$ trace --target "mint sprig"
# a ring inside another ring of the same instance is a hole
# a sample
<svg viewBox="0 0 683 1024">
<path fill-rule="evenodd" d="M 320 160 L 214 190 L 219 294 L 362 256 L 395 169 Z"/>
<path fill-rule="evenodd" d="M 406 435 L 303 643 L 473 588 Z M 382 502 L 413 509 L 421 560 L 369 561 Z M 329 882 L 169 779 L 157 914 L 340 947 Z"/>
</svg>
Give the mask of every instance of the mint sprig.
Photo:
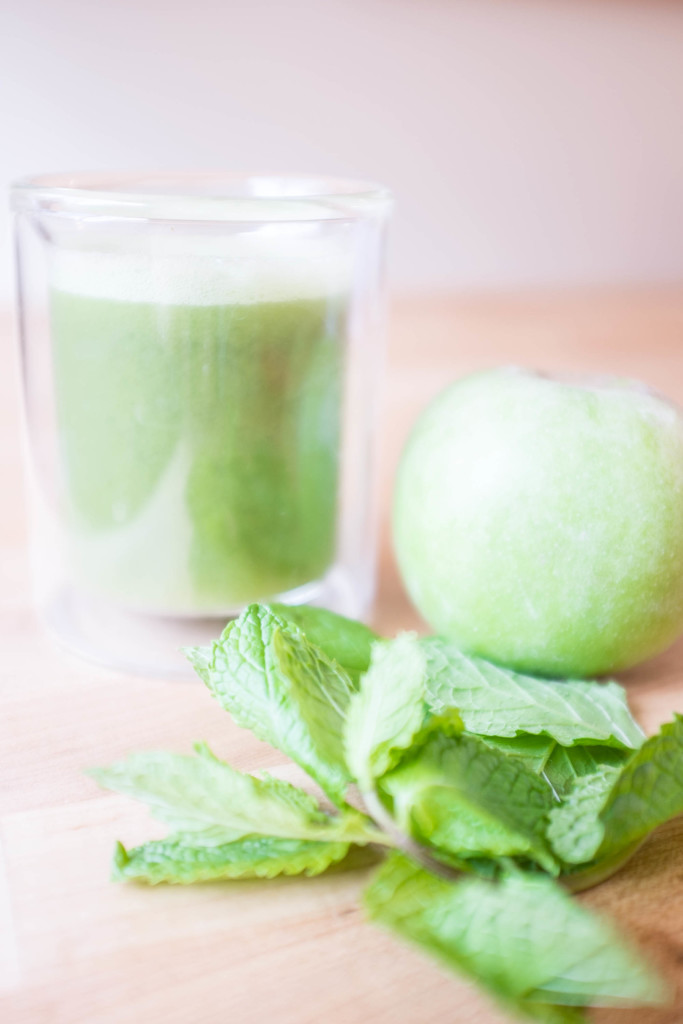
<svg viewBox="0 0 683 1024">
<path fill-rule="evenodd" d="M 624 690 L 616 682 L 550 681 L 523 675 L 460 652 L 445 640 L 405 635 L 381 641 L 366 627 L 323 610 L 252 605 L 209 647 L 186 651 L 200 678 L 236 722 L 296 762 L 334 805 L 333 810 L 306 791 L 275 778 L 237 771 L 199 743 L 194 758 L 165 753 L 140 754 L 92 773 L 102 786 L 142 800 L 171 830 L 168 837 L 131 849 L 116 845 L 114 878 L 158 884 L 297 874 L 314 875 L 343 860 L 353 847 L 395 848 L 365 894 L 369 915 L 478 983 L 517 1018 L 555 1024 L 579 1024 L 590 1005 L 634 1005 L 659 1001 L 667 995 L 664 984 L 610 924 L 584 909 L 569 895 L 613 875 L 657 826 L 683 812 L 683 717 L 678 716 L 647 741 L 630 713 Z"/>
</svg>

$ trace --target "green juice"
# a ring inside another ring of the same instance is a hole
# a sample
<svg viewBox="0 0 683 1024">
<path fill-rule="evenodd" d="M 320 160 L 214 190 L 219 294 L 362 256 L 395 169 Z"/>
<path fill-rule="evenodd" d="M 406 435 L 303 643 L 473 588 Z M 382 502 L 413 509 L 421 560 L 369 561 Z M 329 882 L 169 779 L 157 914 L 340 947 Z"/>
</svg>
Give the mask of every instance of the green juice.
<svg viewBox="0 0 683 1024">
<path fill-rule="evenodd" d="M 129 608 L 170 615 L 208 615 L 229 612 L 249 601 L 283 593 L 319 579 L 334 560 L 339 466 L 339 442 L 347 305 L 344 294 L 211 304 L 127 301 L 53 288 L 51 302 L 54 367 L 67 550 L 78 583 Z"/>
</svg>

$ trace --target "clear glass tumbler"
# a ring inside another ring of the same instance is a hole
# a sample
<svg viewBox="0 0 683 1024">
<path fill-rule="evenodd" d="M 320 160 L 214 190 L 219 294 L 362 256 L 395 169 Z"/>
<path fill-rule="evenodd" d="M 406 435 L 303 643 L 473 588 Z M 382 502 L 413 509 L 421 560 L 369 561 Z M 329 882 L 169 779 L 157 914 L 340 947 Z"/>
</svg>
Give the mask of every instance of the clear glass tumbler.
<svg viewBox="0 0 683 1024">
<path fill-rule="evenodd" d="M 16 215 L 20 332 L 27 431 L 33 574 L 37 605 L 47 625 L 66 646 L 99 662 L 137 672 L 186 673 L 180 646 L 209 640 L 249 601 L 311 602 L 358 618 L 366 615 L 373 597 L 375 574 L 373 488 L 377 402 L 383 331 L 382 258 L 390 198 L 385 189 L 365 183 L 321 179 L 175 174 L 166 176 L 100 175 L 38 177 L 17 183 L 11 195 Z"/>
</svg>

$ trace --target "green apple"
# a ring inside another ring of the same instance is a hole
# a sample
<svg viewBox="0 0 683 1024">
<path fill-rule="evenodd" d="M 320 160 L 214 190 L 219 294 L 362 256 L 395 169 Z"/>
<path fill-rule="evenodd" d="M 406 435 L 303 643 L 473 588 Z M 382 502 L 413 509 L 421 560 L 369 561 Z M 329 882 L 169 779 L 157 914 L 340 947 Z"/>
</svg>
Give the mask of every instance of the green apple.
<svg viewBox="0 0 683 1024">
<path fill-rule="evenodd" d="M 683 417 L 673 405 L 636 382 L 609 378 L 582 383 L 553 379 L 514 367 L 475 374 L 453 384 L 428 407 L 416 424 L 402 457 L 395 490 L 394 537 L 398 562 L 410 597 L 432 628 L 470 652 L 521 670 L 549 676 L 592 676 L 628 667 L 666 648 L 683 629 Z"/>
</svg>

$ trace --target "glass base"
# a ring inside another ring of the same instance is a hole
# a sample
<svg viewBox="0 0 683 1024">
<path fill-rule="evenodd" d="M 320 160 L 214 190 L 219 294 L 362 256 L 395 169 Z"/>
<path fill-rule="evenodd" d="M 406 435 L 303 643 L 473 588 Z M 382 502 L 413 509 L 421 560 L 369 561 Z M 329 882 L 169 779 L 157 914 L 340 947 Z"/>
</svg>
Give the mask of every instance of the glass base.
<svg viewBox="0 0 683 1024">
<path fill-rule="evenodd" d="M 226 611 L 221 616 L 196 618 L 151 615 L 129 610 L 96 597 L 73 586 L 64 586 L 41 604 L 42 619 L 50 632 L 61 646 L 87 660 L 109 668 L 137 675 L 151 675 L 174 679 L 196 679 L 194 671 L 182 653 L 183 647 L 209 644 L 219 637 L 226 623 L 240 614 L 242 606 Z M 369 612 L 373 596 L 371 586 L 352 585 L 347 572 L 337 568 L 322 579 L 271 597 L 268 601 L 295 605 L 304 603 L 324 607 L 353 618 L 364 619 Z"/>
</svg>

